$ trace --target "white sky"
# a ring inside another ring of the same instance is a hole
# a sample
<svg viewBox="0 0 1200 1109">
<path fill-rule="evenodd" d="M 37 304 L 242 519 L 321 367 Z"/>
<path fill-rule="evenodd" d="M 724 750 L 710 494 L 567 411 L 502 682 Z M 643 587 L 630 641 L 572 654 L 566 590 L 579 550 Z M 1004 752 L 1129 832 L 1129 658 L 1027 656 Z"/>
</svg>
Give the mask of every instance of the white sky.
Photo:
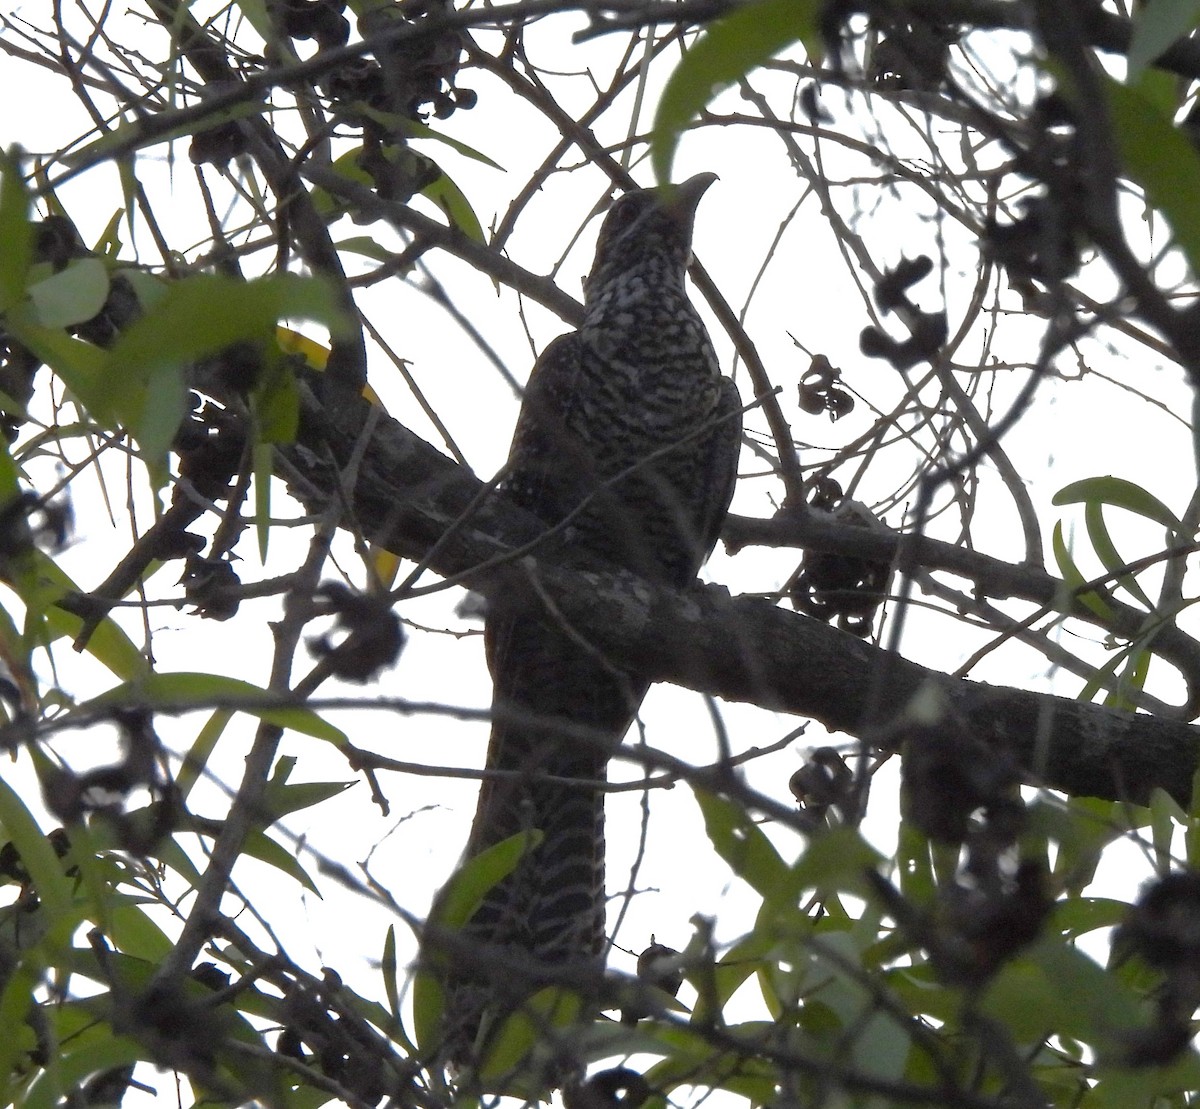
<svg viewBox="0 0 1200 1109">
<path fill-rule="evenodd" d="M 1087 356 L 1110 376 L 1162 400 L 1158 410 L 1107 382 L 1047 383 L 1035 406 L 1005 443 L 1041 515 L 1048 549 L 1054 492 L 1072 480 L 1111 472 L 1145 485 L 1181 514 L 1196 483 L 1186 419 L 1190 398 L 1177 370 L 1161 368 L 1146 351 L 1102 352 L 1090 342 Z M 782 238 L 745 322 L 776 382 L 807 463 L 866 431 L 874 417 L 865 404 L 838 424 L 797 411 L 794 387 L 809 363 L 787 332 L 843 369 L 850 385 L 886 407 L 903 389 L 892 368 L 857 354 L 864 309 L 812 196 Z M 286 822 L 314 848 L 351 867 L 371 855 L 371 873 L 403 903 L 419 910 L 456 862 L 474 810 L 475 782 L 389 775 L 383 781 L 393 812 L 379 815 L 361 782 L 341 798 Z M 695 251 L 735 308 L 741 308 L 783 221 L 804 190 L 767 130 L 724 126 L 685 137 L 674 177 L 712 168 L 721 175 L 698 212 Z M 518 401 L 495 370 L 434 303 L 394 279 L 363 294 L 360 305 L 398 351 L 480 476 L 489 478 L 504 460 Z M 714 861 L 688 788 L 654 793 L 649 851 L 635 898 L 618 942 L 639 951 L 651 938 L 682 948 L 693 912 L 715 915 L 727 941 L 750 926 L 756 906 Z M 504 165 L 499 172 L 430 143 L 423 146 L 470 196 L 486 229 L 558 137 L 481 74 L 471 72 L 462 82 L 480 93 L 479 107 L 438 126 Z M 390 915 L 369 901 L 332 890 L 325 901 L 298 897 L 293 886 L 275 883 L 273 921 L 290 953 L 303 963 L 329 962 L 352 986 L 378 997 L 374 970 Z M 250 602 L 231 625 L 200 621 L 166 607 L 150 610 L 159 668 L 213 670 L 264 683 L 270 656 L 270 602 Z M 558 283 L 574 296 L 591 259 L 596 220 L 563 260 L 563 244 L 604 189 L 595 170 L 554 180 L 509 244 L 509 256 L 540 274 L 562 261 Z M 484 708 L 490 696 L 480 636 L 415 633 L 396 671 L 365 692 Z M 566 326 L 536 305 L 526 305 L 531 347 L 514 296 L 453 259 L 431 253 L 426 260 L 517 378 L 523 381 L 536 351 Z M 355 713 L 330 716 L 361 746 L 397 758 L 465 766 L 482 764 L 487 726 L 438 718 Z M 0 141 L 46 152 L 82 133 L 88 122 L 59 79 L 8 59 L 0 64 L 0 98 L 22 107 L 0 121 Z M 175 245 L 202 241 L 208 234 L 185 148 L 170 161 L 163 146 L 140 154 L 136 169 Z M 711 761 L 717 750 L 704 704 L 697 694 L 659 686 L 648 696 L 643 713 L 649 743 L 694 762 Z M 938 229 L 918 204 L 873 206 L 882 190 L 864 182 L 860 225 L 881 267 L 922 251 L 936 257 Z M 128 524 L 110 525 L 90 477 L 78 482 L 79 541 L 62 562 L 85 588 L 102 581 L 128 542 Z M 911 611 L 902 651 L 929 666 L 952 670 L 985 639 L 918 608 Z M 703 575 L 738 592 L 776 590 L 794 566 L 794 556 L 750 548 L 731 559 L 719 550 Z M 69 184 L 60 198 L 90 240 L 122 203 L 116 171 L 104 166 Z M 974 677 L 1073 695 L 1081 683 L 1028 652 L 1007 651 L 989 658 Z M 1020 554 L 1014 516 L 984 471 L 973 538 L 986 553 L 1009 559 Z M 599 71 L 618 42 L 605 38 L 567 51 L 565 36 L 582 26 L 583 16 L 570 16 L 558 30 L 532 33 L 530 56 L 552 68 L 577 69 L 593 58 Z M 614 795 L 609 806 L 609 888 L 620 889 L 637 850 L 641 795 Z M 742 706 L 723 706 L 736 751 L 768 744 L 797 726 L 795 719 Z M 391 413 L 431 441 L 438 441 L 397 375 L 376 350 L 370 378 Z M 337 754 L 313 740 L 289 735 L 283 749 L 300 755 L 299 780 L 347 780 L 354 777 Z M 404 618 L 433 629 L 479 630 L 454 614 L 463 593 L 453 590 L 402 606 Z M 60 647 L 55 654 L 64 686 L 81 698 L 112 683 L 101 669 Z M 747 772 L 752 784 L 783 798 L 788 775 L 801 764 L 803 745 Z M 226 783 L 236 783 L 251 729 L 242 723 L 222 739 L 214 765 Z M 739 489 L 734 511 L 767 516 L 774 483 L 748 478 Z M 882 845 L 891 842 L 897 814 L 884 782 L 875 797 L 871 832 Z M 1039 333 L 1033 324 L 1010 332 L 998 357 L 1031 362 Z M 1131 558 L 1161 546 L 1161 535 L 1123 520 L 1119 532 Z M 273 537 L 271 574 L 294 566 L 303 538 Z M 974 276 L 945 274 L 952 330 Z M 200 715 L 160 725 L 163 736 L 182 749 L 202 723 Z M 832 177 L 866 174 L 866 162 L 845 163 L 825 144 Z M 1025 371 L 996 380 L 994 404 L 1002 412 Z M 887 472 L 857 495 L 869 502 L 896 482 Z M 247 579 L 259 576 L 250 534 L 241 544 Z M 917 288 L 922 307 L 940 306 L 934 278 Z M 262 868 L 247 862 L 235 875 L 256 892 Z M 126 492 L 114 466 L 109 491 L 118 514 Z M 947 227 L 951 264 L 959 264 L 962 235 Z M 194 794 L 199 811 L 218 813 L 224 804 L 213 786 L 209 806 Z M 713 105 L 721 113 L 744 107 L 732 92 Z M 846 108 L 832 92 L 825 103 L 846 127 Z M 391 234 L 342 223 L 341 235 Z M 16 7 L 40 23 L 45 7 L 32 3 Z M 71 759 L 83 748 L 78 737 L 60 744 Z M 745 452 L 742 470 L 761 474 L 762 465 Z M 971 361 L 979 339 L 965 343 L 959 361 Z M 893 526 L 902 523 L 902 504 L 884 513 Z M 731 346 L 713 329 L 726 368 Z M 615 111 L 605 141 L 620 139 Z M 614 778 L 636 777 L 634 768 L 617 765 Z M 140 643 L 139 622 L 131 615 L 125 625 Z M 824 741 L 820 727 L 811 727 L 812 746 Z M 849 127 L 873 128 L 861 114 Z"/>
</svg>

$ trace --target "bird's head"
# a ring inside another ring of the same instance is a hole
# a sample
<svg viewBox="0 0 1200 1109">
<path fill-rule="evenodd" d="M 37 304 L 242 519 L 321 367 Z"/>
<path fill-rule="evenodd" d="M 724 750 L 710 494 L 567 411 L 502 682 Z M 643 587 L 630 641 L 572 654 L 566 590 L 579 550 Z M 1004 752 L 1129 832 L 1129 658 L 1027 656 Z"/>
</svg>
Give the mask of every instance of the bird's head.
<svg viewBox="0 0 1200 1109">
<path fill-rule="evenodd" d="M 690 258 L 694 218 L 700 199 L 717 177 L 712 173 L 700 173 L 681 183 L 630 191 L 617 199 L 606 214 L 599 233 L 593 266 L 584 284 L 585 299 L 590 303 L 612 283 L 633 275 L 656 284 L 675 278 L 681 283 Z"/>
</svg>

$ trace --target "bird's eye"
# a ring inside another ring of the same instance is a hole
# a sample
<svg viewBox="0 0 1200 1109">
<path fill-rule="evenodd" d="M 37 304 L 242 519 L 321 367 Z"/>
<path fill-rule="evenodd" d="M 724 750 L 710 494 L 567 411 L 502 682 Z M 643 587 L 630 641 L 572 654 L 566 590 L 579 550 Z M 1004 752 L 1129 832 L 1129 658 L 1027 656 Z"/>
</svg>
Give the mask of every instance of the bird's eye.
<svg viewBox="0 0 1200 1109">
<path fill-rule="evenodd" d="M 613 231 L 619 231 L 631 225 L 636 219 L 639 213 L 639 206 L 626 198 L 619 198 L 610 209 L 605 222 Z"/>
</svg>

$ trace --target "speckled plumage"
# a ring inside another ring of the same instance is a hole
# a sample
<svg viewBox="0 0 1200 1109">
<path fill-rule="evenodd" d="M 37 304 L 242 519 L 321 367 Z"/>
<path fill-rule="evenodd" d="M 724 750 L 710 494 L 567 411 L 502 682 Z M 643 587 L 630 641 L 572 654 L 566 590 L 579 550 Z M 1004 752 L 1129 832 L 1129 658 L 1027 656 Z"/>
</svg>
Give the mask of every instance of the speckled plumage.
<svg viewBox="0 0 1200 1109">
<path fill-rule="evenodd" d="M 601 226 L 593 268 L 585 283 L 585 316 L 581 329 L 553 341 L 536 361 L 513 438 L 505 489 L 513 499 L 552 526 L 579 509 L 565 531 L 559 551 L 603 558 L 650 580 L 676 587 L 687 586 L 714 545 L 732 493 L 741 433 L 740 402 L 734 383 L 722 377 L 707 333 L 684 288 L 695 208 L 713 177 L 701 174 L 664 195 L 656 190 L 636 190 L 616 200 Z M 544 839 L 489 895 L 466 927 L 467 936 L 549 965 L 600 966 L 605 952 L 603 792 L 608 759 L 628 728 L 648 687 L 645 679 L 616 669 L 587 645 L 585 633 L 557 626 L 545 616 L 490 616 L 486 626 L 487 655 L 494 682 L 494 705 L 543 718 L 546 727 L 517 726 L 499 719 L 492 726 L 487 768 L 520 773 L 484 782 L 467 850 L 469 857 L 518 832 L 537 827 Z M 452 983 L 451 1028 L 461 1056 L 493 994 L 479 983 Z M 574 738 L 554 728 L 555 719 L 576 727 Z M 597 738 L 592 744 L 577 737 L 580 726 Z"/>
</svg>

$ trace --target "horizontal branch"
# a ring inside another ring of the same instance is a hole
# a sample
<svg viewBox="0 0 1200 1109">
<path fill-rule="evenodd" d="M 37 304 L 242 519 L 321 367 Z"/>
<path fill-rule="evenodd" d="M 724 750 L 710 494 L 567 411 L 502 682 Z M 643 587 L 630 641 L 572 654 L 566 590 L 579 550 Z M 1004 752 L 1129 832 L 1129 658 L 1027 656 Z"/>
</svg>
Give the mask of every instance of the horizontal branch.
<svg viewBox="0 0 1200 1109">
<path fill-rule="evenodd" d="M 1089 582 L 1086 589 L 1072 589 L 1039 566 L 1006 562 L 973 549 L 924 536 L 896 531 L 883 524 L 870 529 L 848 526 L 812 509 L 804 514 L 781 512 L 771 519 L 729 516 L 721 536 L 732 554 L 745 546 L 792 547 L 894 565 L 902 543 L 911 545 L 904 556 L 923 570 L 947 572 L 971 581 L 976 598 L 1015 599 L 1039 605 L 1047 614 L 1060 613 L 1131 641 L 1146 636 L 1147 611 L 1121 601 L 1101 582 Z M 1186 685 L 1187 697 L 1175 713 L 1181 720 L 1193 719 L 1200 710 L 1200 642 L 1173 624 L 1164 624 L 1154 632 L 1153 652 L 1177 668 Z M 1084 593 L 1102 601 L 1103 614 L 1082 601 Z"/>
<path fill-rule="evenodd" d="M 549 597 L 559 614 L 616 662 L 650 677 L 717 696 L 816 719 L 827 727 L 885 745 L 914 697 L 933 688 L 983 739 L 1017 759 L 1029 779 L 1072 794 L 1145 802 L 1159 786 L 1186 805 L 1200 757 L 1200 731 L 1184 723 L 1110 709 L 1065 698 L 955 678 L 895 656 L 814 619 L 752 597 L 732 597 L 722 587 L 697 587 L 683 594 L 655 587 L 629 574 L 596 568 L 566 569 L 553 563 L 550 546 L 536 547 L 545 525 L 495 493 L 482 496 L 481 481 L 398 423 L 361 401 L 324 414 L 306 390 L 303 440 L 280 449 L 279 471 L 296 497 L 316 511 L 338 496 L 348 505 L 347 522 L 366 538 L 483 592 L 491 604 L 536 607 Z M 370 435 L 352 491 L 340 488 L 341 473 L 362 434 Z M 927 566 L 954 561 L 943 545 L 922 539 L 919 557 Z M 531 547 L 536 557 L 513 557 L 513 552 Z M 963 572 L 958 562 L 945 568 Z"/>
</svg>

